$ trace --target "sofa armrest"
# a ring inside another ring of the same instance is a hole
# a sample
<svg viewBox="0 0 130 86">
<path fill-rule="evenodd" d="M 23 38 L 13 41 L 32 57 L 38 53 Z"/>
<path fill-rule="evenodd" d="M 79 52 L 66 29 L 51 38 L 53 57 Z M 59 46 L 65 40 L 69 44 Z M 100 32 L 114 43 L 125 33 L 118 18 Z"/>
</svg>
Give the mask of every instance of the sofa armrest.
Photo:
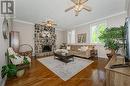
<svg viewBox="0 0 130 86">
<path fill-rule="evenodd" d="M 80 52 L 88 58 L 90 57 L 90 50 L 85 50 L 87 51 L 82 51 Z"/>
</svg>

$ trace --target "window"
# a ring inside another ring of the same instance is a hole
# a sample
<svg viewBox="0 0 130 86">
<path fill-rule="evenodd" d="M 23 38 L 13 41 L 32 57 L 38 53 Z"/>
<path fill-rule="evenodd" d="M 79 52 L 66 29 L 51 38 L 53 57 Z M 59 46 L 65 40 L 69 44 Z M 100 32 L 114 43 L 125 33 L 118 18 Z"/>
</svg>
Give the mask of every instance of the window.
<svg viewBox="0 0 130 86">
<path fill-rule="evenodd" d="M 91 43 L 101 43 L 101 42 L 98 37 L 99 37 L 100 33 L 106 29 L 106 22 L 101 23 L 97 24 L 91 25 L 90 29 L 91 27 Z"/>
<path fill-rule="evenodd" d="M 73 44 L 71 43 L 75 43 L 75 30 L 70 31 L 68 33 L 68 38 L 67 36 L 68 40 L 68 43 Z"/>
</svg>

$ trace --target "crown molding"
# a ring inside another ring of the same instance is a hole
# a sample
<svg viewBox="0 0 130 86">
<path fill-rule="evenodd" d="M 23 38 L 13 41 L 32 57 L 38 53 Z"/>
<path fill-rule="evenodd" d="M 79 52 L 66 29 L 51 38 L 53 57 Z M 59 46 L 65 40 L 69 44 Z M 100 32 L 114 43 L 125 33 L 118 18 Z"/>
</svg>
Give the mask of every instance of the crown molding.
<svg viewBox="0 0 130 86">
<path fill-rule="evenodd" d="M 27 24 L 34 25 L 34 23 L 21 20 L 17 19 L 12 20 L 15 22 L 23 23 Z"/>
<path fill-rule="evenodd" d="M 106 19 L 116 16 L 123 15 L 121 14 L 126 14 L 127 16 L 127 11 L 121 11 L 123 12 L 116 13 L 112 15 L 101 18 L 95 20 L 85 23 L 76 25 L 72 27 L 66 28 L 60 27 L 56 27 L 56 30 L 63 31 L 69 30 L 70 29 L 74 29 L 78 27 L 90 24 L 96 22 Z M 33 25 L 34 25 L 34 23 L 21 20 L 17 19 L 12 20 L 16 22 L 23 23 Z"/>
<path fill-rule="evenodd" d="M 25 24 L 36 25 L 34 23 L 21 20 L 17 19 L 12 20 L 15 22 L 23 23 Z M 63 31 L 65 31 L 65 28 L 61 27 L 56 27 L 56 30 Z"/>
<path fill-rule="evenodd" d="M 71 28 L 74 29 L 78 27 L 90 24 L 96 22 L 106 19 L 116 16 L 123 15 L 121 14 L 126 14 L 127 16 L 127 12 L 125 11 L 121 11 L 123 12 L 116 13 L 112 15 L 101 18 L 95 20 L 85 23 L 76 25 Z"/>
</svg>

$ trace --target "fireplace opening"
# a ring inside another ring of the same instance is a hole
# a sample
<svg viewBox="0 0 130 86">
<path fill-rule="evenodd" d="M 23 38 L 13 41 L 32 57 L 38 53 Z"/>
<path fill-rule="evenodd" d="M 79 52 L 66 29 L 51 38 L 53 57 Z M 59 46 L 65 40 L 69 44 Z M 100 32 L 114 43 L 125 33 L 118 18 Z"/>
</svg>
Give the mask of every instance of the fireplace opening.
<svg viewBox="0 0 130 86">
<path fill-rule="evenodd" d="M 52 51 L 52 46 L 50 45 L 43 45 L 42 48 L 42 52 L 48 52 Z"/>
</svg>

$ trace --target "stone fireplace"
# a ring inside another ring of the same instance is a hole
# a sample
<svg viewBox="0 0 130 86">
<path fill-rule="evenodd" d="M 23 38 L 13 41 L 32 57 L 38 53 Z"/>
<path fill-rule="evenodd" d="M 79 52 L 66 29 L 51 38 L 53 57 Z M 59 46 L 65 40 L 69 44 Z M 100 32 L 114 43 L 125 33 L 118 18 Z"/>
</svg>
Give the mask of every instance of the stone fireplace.
<svg viewBox="0 0 130 86">
<path fill-rule="evenodd" d="M 56 40 L 55 28 L 47 27 L 44 26 L 39 24 L 35 24 L 35 32 L 34 36 L 35 48 L 35 56 L 47 56 L 52 55 L 54 50 L 55 50 L 56 46 L 56 42 L 55 44 Z"/>
</svg>

